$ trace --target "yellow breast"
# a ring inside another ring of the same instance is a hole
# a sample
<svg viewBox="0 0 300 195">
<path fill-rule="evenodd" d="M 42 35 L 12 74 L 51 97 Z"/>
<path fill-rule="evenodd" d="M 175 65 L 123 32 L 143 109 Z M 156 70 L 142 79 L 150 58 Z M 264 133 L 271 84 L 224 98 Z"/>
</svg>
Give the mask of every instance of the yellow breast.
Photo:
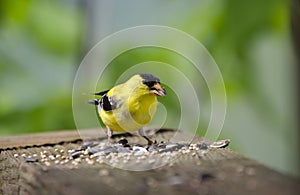
<svg viewBox="0 0 300 195">
<path fill-rule="evenodd" d="M 104 111 L 103 108 L 100 112 L 100 116 L 104 124 L 108 127 L 113 131 L 125 132 L 138 130 L 150 122 L 152 118 L 156 111 L 157 104 L 157 100 L 155 95 L 150 93 L 138 96 L 131 96 L 124 101 L 120 107 L 114 110 L 110 111 Z"/>
</svg>

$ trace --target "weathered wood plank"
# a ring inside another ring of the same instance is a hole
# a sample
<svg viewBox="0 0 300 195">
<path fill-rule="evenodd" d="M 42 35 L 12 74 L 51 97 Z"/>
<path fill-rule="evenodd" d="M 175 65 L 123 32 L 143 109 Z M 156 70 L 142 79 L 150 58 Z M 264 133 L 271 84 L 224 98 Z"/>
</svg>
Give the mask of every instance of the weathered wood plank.
<svg viewBox="0 0 300 195">
<path fill-rule="evenodd" d="M 28 134 L 20 135 L 8 136 L 0 137 L 0 149 L 7 149 L 12 148 L 27 147 L 38 146 L 48 144 L 48 145 L 61 143 L 66 142 L 70 142 L 74 141 L 79 140 L 83 137 L 84 138 L 89 139 L 97 137 L 105 137 L 105 132 L 98 129 L 88 129 L 86 130 L 81 130 L 79 135 L 79 131 L 60 131 L 41 133 Z"/>
<path fill-rule="evenodd" d="M 92 164 L 87 163 L 87 161 L 81 160 L 79 164 L 74 165 L 70 163 L 62 164 L 55 164 L 54 159 L 48 167 L 44 162 L 27 163 L 21 155 L 32 156 L 35 154 L 38 156 L 46 150 L 48 156 L 61 151 L 62 155 L 71 149 L 78 147 L 79 143 L 73 143 L 74 139 L 79 140 L 75 135 L 72 139 L 63 133 L 56 133 L 57 144 L 49 146 L 45 134 L 41 134 L 33 138 L 35 136 L 29 136 L 31 140 L 40 143 L 39 146 L 29 147 L 30 143 L 23 144 L 27 146 L 26 148 L 19 148 L 16 144 L 21 142 L 16 139 L 26 139 L 26 136 L 16 137 L 15 142 L 12 140 L 9 145 L 2 147 L 0 158 L 0 194 L 113 194 L 119 193 L 126 194 L 183 194 L 276 194 L 298 194 L 299 190 L 299 179 L 282 174 L 266 167 L 255 161 L 248 159 L 229 149 L 220 148 L 216 149 L 211 148 L 206 150 L 192 150 L 189 154 L 177 153 L 172 160 L 171 152 L 163 156 L 169 155 L 171 160 L 163 166 L 145 171 L 131 171 L 119 169 L 111 166 L 109 164 L 96 162 Z M 167 141 L 175 132 L 165 131 L 155 136 L 158 141 Z M 125 135 L 119 135 L 127 138 L 130 143 L 145 143 L 145 140 L 138 137 Z M 147 161 L 152 158 L 161 161 L 166 158 L 158 156 L 148 156 L 144 159 L 140 159 L 138 163 L 134 161 L 138 167 L 143 161 Z M 99 136 L 99 131 L 95 131 L 96 135 L 101 139 L 105 139 L 105 134 Z M 200 137 L 196 137 L 194 142 L 198 142 L 204 139 Z M 42 138 L 44 142 L 34 140 Z M 50 138 L 52 144 L 54 144 L 54 139 Z M 119 136 L 114 139 L 120 139 Z M 124 163 L 121 160 L 119 164 Z M 19 157 L 15 157 L 16 153 Z"/>
</svg>

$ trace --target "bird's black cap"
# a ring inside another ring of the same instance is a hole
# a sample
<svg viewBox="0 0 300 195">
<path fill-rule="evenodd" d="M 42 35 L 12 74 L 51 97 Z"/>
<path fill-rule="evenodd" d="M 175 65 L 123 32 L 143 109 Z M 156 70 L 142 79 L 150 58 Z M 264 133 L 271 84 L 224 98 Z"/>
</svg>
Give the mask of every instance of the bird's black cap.
<svg viewBox="0 0 300 195">
<path fill-rule="evenodd" d="M 155 82 L 159 83 L 160 81 L 160 79 L 151 74 L 140 74 L 140 75 L 143 79 L 145 82 Z"/>
<path fill-rule="evenodd" d="M 140 74 L 140 76 L 141 76 L 143 80 L 142 82 L 150 88 L 154 86 L 156 83 L 160 83 L 160 80 L 158 78 L 151 74 Z"/>
</svg>

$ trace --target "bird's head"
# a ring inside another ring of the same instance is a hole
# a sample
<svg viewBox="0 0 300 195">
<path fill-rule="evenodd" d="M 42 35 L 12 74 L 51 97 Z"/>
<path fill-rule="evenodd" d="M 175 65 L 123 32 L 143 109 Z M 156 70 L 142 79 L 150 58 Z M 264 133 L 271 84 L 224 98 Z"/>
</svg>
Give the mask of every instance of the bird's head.
<svg viewBox="0 0 300 195">
<path fill-rule="evenodd" d="M 143 85 L 144 85 L 148 88 L 149 92 L 150 93 L 154 94 L 158 96 L 165 96 L 166 94 L 166 90 L 161 86 L 159 78 L 158 78 L 151 74 L 139 74 L 140 78 L 141 77 Z"/>
</svg>

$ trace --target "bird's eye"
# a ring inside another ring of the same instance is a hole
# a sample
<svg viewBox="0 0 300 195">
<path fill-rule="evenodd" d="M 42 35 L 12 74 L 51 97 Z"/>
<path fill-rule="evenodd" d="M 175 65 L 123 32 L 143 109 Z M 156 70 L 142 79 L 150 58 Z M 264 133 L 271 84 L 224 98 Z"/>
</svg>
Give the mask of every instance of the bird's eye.
<svg viewBox="0 0 300 195">
<path fill-rule="evenodd" d="M 144 81 L 143 83 L 146 85 L 150 88 L 156 84 L 157 83 L 159 82 L 155 81 Z"/>
</svg>

